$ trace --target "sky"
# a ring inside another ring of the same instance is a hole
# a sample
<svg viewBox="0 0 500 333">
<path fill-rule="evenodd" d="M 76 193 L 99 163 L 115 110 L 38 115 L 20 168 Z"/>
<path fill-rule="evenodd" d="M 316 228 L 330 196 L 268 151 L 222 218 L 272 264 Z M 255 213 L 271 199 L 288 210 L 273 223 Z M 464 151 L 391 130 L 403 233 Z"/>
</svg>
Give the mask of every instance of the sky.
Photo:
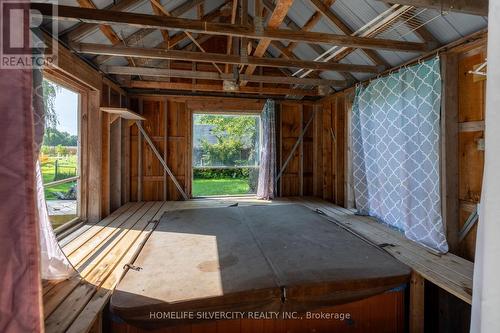
<svg viewBox="0 0 500 333">
<path fill-rule="evenodd" d="M 57 85 L 60 88 L 56 90 L 55 109 L 57 115 L 58 123 L 57 128 L 59 131 L 63 131 L 67 132 L 72 135 L 78 135 L 78 94 L 61 86 Z"/>
</svg>

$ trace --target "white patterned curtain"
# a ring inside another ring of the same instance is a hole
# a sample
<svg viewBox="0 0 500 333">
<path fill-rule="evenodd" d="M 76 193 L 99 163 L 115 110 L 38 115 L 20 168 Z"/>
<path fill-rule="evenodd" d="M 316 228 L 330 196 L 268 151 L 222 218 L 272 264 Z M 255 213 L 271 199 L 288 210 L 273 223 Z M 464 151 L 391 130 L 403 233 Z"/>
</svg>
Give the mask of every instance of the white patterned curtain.
<svg viewBox="0 0 500 333">
<path fill-rule="evenodd" d="M 407 238 L 442 252 L 448 252 L 448 247 L 441 215 L 439 158 L 441 86 L 440 60 L 436 58 L 407 68 L 373 81 L 365 87 L 357 87 L 353 106 L 352 127 L 353 153 L 353 176 L 356 205 L 359 213 L 372 216 L 404 232 Z"/>
<path fill-rule="evenodd" d="M 260 163 L 257 190 L 257 198 L 268 200 L 273 198 L 275 193 L 276 160 L 276 149 L 275 126 L 275 101 L 268 99 L 261 114 L 262 132 L 262 139 L 260 155 Z"/>
</svg>

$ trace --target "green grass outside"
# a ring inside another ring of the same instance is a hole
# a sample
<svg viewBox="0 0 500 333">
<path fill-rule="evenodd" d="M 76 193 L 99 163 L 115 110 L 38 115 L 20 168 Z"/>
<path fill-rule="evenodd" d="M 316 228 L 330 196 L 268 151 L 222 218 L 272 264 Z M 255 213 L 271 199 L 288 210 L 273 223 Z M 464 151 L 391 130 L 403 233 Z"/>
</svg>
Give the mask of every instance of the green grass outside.
<svg viewBox="0 0 500 333">
<path fill-rule="evenodd" d="M 77 161 L 77 155 L 72 155 L 67 157 L 59 157 L 51 156 L 43 158 L 41 164 L 42 176 L 44 184 L 57 180 L 68 178 L 76 175 Z M 45 196 L 46 200 L 55 200 L 58 198 L 53 194 L 56 192 L 66 192 L 77 182 L 70 182 L 45 188 Z M 58 175 L 59 176 L 55 177 L 55 160 L 58 159 Z"/>
<path fill-rule="evenodd" d="M 248 179 L 243 179 L 224 178 L 220 179 L 193 179 L 193 186 L 192 191 L 194 197 L 201 196 L 226 195 L 236 195 L 249 194 L 249 190 Z"/>
</svg>

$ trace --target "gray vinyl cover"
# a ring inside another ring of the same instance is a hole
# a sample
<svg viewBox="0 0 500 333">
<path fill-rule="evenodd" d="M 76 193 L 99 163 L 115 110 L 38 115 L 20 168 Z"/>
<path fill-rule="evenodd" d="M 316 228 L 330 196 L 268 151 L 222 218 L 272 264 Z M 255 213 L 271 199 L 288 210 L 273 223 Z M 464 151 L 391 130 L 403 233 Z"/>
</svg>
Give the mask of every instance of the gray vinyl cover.
<svg viewBox="0 0 500 333">
<path fill-rule="evenodd" d="M 165 214 L 134 263 L 140 270 L 129 270 L 116 288 L 111 299 L 111 310 L 126 322 L 147 326 L 151 324 L 150 312 L 193 311 L 307 311 L 364 298 L 383 292 L 407 282 L 409 278 L 410 269 L 382 250 L 372 245 L 313 211 L 301 205 L 280 205 L 193 209 L 172 211 Z M 164 325 L 176 324 L 169 320 L 165 320 Z"/>
</svg>

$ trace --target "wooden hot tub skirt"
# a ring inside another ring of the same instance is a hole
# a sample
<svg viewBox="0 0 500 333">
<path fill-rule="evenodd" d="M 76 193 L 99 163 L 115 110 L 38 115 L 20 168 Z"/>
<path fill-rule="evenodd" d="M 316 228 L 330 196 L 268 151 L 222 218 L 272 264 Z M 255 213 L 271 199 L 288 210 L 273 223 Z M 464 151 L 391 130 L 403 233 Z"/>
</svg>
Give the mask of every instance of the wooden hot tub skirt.
<svg viewBox="0 0 500 333">
<path fill-rule="evenodd" d="M 400 333 L 405 332 L 405 291 L 401 289 L 373 296 L 354 302 L 328 307 L 314 312 L 314 316 L 309 319 L 302 315 L 303 319 L 243 319 L 221 320 L 207 320 L 194 323 L 154 329 L 150 330 L 134 326 L 126 323 L 116 316 L 112 316 L 110 331 L 114 333 L 178 333 L 193 332 L 228 333 L 258 333 L 262 332 L 271 333 L 300 333 L 304 332 L 327 333 L 352 333 L 356 332 L 363 333 Z M 326 317 L 330 313 L 330 318 Z"/>
</svg>

